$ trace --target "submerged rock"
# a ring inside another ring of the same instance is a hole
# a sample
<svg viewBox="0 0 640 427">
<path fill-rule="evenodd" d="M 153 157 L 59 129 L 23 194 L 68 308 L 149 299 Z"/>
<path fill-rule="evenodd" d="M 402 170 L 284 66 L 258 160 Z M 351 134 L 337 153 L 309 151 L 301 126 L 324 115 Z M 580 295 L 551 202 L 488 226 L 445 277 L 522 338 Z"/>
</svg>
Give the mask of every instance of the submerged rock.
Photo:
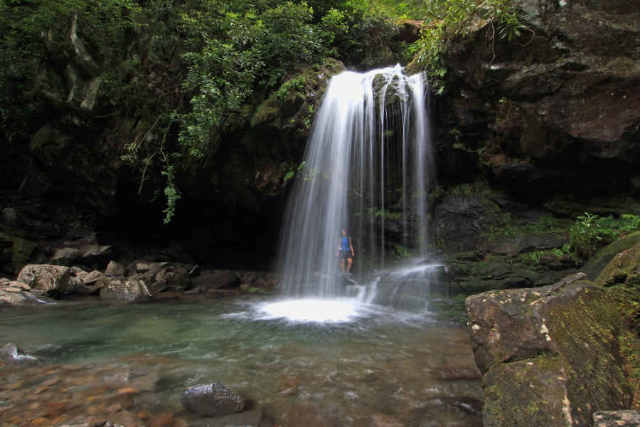
<svg viewBox="0 0 640 427">
<path fill-rule="evenodd" d="M 483 413 L 484 424 L 488 426 L 541 425 L 549 426 L 590 425 L 593 411 L 628 408 L 632 403 L 632 391 L 625 374 L 618 339 L 619 322 L 616 311 L 616 304 L 604 289 L 586 280 L 584 273 L 576 273 L 553 285 L 537 288 L 485 292 L 467 298 L 466 307 L 471 329 L 473 350 L 477 364 L 484 376 L 485 399 Z"/>
<path fill-rule="evenodd" d="M 221 416 L 243 411 L 247 402 L 243 399 L 239 394 L 220 383 L 207 384 L 198 385 L 188 388 L 183 394 L 181 400 L 184 407 L 189 411 L 204 416 Z"/>
</svg>

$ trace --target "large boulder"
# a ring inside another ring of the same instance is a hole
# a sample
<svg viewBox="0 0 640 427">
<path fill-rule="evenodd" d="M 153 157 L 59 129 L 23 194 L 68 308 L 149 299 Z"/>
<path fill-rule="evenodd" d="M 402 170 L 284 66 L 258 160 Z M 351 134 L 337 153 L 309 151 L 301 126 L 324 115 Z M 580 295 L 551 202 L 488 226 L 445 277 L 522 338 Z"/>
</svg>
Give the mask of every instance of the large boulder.
<svg viewBox="0 0 640 427">
<path fill-rule="evenodd" d="M 107 277 L 99 271 L 95 271 L 88 272 L 77 267 L 71 267 L 43 264 L 38 265 L 32 264 L 24 267 L 18 275 L 17 282 L 21 282 L 28 285 L 32 289 L 46 293 L 53 296 L 61 296 L 71 294 L 77 294 L 88 295 L 97 293 L 99 289 L 107 285 L 108 281 Z"/>
<path fill-rule="evenodd" d="M 183 394 L 181 400 L 184 407 L 189 411 L 202 416 L 223 416 L 243 411 L 247 402 L 236 392 L 219 383 L 209 384 L 198 385 L 188 388 Z"/>
<path fill-rule="evenodd" d="M 98 293 L 100 289 L 108 285 L 110 280 L 102 273 L 96 270 L 89 272 L 83 270 L 76 267 L 71 267 L 72 276 L 70 282 L 72 283 L 68 293 L 72 293 L 84 295 L 89 295 Z"/>
<path fill-rule="evenodd" d="M 632 392 L 625 373 L 618 340 L 619 321 L 615 303 L 604 289 L 586 280 L 584 273 L 578 273 L 550 286 L 487 292 L 466 298 L 466 307 L 471 329 L 473 350 L 477 364 L 484 376 L 485 401 L 484 406 L 484 424 L 488 426 L 541 425 L 550 426 L 591 425 L 593 411 L 623 409 L 631 406 Z"/>
<path fill-rule="evenodd" d="M 47 292 L 52 292 L 67 293 L 72 286 L 71 281 L 72 272 L 70 267 L 44 264 L 31 264 L 23 267 L 18 276 L 17 281 L 28 284 L 31 288 L 41 290 Z"/>
</svg>

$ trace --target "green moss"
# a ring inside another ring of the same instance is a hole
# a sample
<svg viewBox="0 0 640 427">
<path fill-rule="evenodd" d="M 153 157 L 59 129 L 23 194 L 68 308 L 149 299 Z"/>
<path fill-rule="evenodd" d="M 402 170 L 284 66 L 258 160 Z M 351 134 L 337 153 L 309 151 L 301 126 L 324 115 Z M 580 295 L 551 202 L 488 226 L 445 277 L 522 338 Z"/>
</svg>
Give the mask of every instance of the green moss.
<svg viewBox="0 0 640 427">
<path fill-rule="evenodd" d="M 640 242 L 640 231 L 638 232 L 634 232 L 618 240 L 599 250 L 587 263 L 582 270 L 587 274 L 589 278 L 594 279 L 599 276 L 602 271 L 613 258 L 617 254 L 634 246 Z"/>
<path fill-rule="evenodd" d="M 492 367 L 484 378 L 485 390 L 484 424 L 495 426 L 550 426 L 561 425 L 563 392 L 561 377 L 563 371 L 562 362 L 559 357 L 547 354 L 543 354 L 534 358 L 506 364 L 498 364 Z"/>
<path fill-rule="evenodd" d="M 600 288 L 590 287 L 582 290 L 575 301 L 569 303 L 552 305 L 546 317 L 554 342 L 568 369 L 568 392 L 574 412 L 585 414 L 598 410 L 629 407 L 632 394 L 623 366 L 624 362 L 620 352 L 620 343 L 617 337 L 623 325 L 618 305 L 608 292 Z M 571 285 L 576 287 L 594 284 L 587 281 L 579 281 Z"/>
</svg>

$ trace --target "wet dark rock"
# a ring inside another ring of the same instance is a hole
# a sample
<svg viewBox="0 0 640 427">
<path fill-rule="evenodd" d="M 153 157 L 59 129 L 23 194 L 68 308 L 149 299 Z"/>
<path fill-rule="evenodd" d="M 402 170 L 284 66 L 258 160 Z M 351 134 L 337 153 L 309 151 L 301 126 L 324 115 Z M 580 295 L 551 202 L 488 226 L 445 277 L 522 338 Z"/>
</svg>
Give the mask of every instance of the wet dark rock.
<svg viewBox="0 0 640 427">
<path fill-rule="evenodd" d="M 567 277 L 554 285 L 536 288 L 485 292 L 467 298 L 466 305 L 476 363 L 484 375 L 485 400 L 483 414 L 485 425 L 502 426 L 521 425 L 590 425 L 592 412 L 602 409 L 628 409 L 632 399 L 632 391 L 627 379 L 621 358 L 617 332 L 619 323 L 614 302 L 603 288 L 585 279 L 585 274 L 579 273 Z"/>
<path fill-rule="evenodd" d="M 246 404 L 245 400 L 236 392 L 219 383 L 212 383 L 193 386 L 184 391 L 181 400 L 184 407 L 189 411 L 202 416 L 222 416 L 240 412 L 245 408 Z"/>
<path fill-rule="evenodd" d="M 593 414 L 593 423 L 594 427 L 628 427 L 640 425 L 640 411 L 634 410 L 621 410 L 619 411 L 598 411 Z"/>
<path fill-rule="evenodd" d="M 217 289 L 221 290 L 235 288 L 242 288 L 246 291 L 251 289 L 265 291 L 271 290 L 277 286 L 278 282 L 278 277 L 274 273 L 254 271 L 230 270 L 202 270 L 197 276 L 190 279 L 194 288 L 199 289 L 204 292 Z"/>
<path fill-rule="evenodd" d="M 444 249 L 452 251 L 467 251 L 475 249 L 479 243 L 486 239 L 481 235 L 493 226 L 498 225 L 500 209 L 498 205 L 485 196 L 479 195 L 447 195 L 435 208 L 435 232 L 436 238 Z"/>
<path fill-rule="evenodd" d="M 489 21 L 479 21 L 469 26 L 470 34 L 452 42 L 444 60 L 450 70 L 447 81 L 447 98 L 441 100 L 438 110 L 439 128 L 457 131 L 441 138 L 438 153 L 446 165 L 454 167 L 457 162 L 448 162 L 454 152 L 473 151 L 479 153 L 477 167 L 493 184 L 504 188 L 522 200 L 539 201 L 559 193 L 590 195 L 625 192 L 637 188 L 633 181 L 640 157 L 637 141 L 640 119 L 640 89 L 637 84 L 640 74 L 640 55 L 637 48 L 640 41 L 639 10 L 634 2 L 558 2 L 519 0 L 515 3 L 524 11 L 522 18 L 528 27 L 517 40 L 510 41 L 493 37 L 496 28 Z M 441 173 L 452 180 L 468 169 L 463 161 L 457 169 L 449 168 Z"/>
<path fill-rule="evenodd" d="M 34 254 L 37 250 L 37 243 L 20 235 L 11 233 L 5 233 L 0 230 L 0 270 L 6 274 L 16 274 L 27 263 L 32 259 Z"/>
</svg>

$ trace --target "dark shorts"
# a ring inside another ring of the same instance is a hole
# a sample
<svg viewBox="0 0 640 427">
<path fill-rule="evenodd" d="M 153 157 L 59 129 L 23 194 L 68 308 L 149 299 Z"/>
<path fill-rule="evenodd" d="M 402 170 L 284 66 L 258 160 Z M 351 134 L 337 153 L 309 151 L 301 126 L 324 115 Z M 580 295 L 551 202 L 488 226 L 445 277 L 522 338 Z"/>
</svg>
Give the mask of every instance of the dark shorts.
<svg viewBox="0 0 640 427">
<path fill-rule="evenodd" d="M 347 259 L 352 258 L 351 252 L 349 251 L 342 251 L 341 249 L 340 254 L 340 258 L 343 259 Z"/>
</svg>

